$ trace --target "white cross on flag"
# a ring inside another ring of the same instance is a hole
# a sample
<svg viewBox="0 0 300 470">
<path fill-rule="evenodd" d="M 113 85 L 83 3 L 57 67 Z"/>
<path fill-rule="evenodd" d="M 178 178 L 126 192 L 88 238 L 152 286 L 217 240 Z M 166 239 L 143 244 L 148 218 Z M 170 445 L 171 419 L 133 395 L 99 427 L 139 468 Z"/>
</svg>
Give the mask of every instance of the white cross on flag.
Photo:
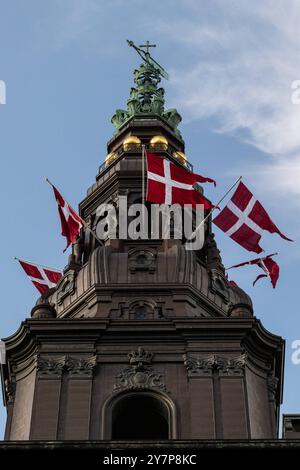
<svg viewBox="0 0 300 470">
<path fill-rule="evenodd" d="M 62 196 L 55 186 L 49 182 L 53 189 L 58 208 L 61 224 L 61 234 L 66 237 L 67 241 L 67 245 L 63 252 L 65 252 L 69 246 L 69 245 L 74 243 L 78 234 L 80 230 L 83 225 L 83 221 L 80 217 Z"/>
<path fill-rule="evenodd" d="M 208 182 L 216 184 L 214 180 L 195 174 L 184 168 L 168 160 L 147 151 L 147 201 L 155 203 L 172 205 L 177 203 L 181 205 L 188 204 L 196 205 L 197 204 L 203 204 L 205 209 L 210 209 L 214 207 L 208 199 L 207 199 L 192 186 L 197 182 Z"/>
<path fill-rule="evenodd" d="M 57 283 L 58 283 L 62 276 L 61 272 L 52 268 L 48 268 L 40 265 L 35 264 L 19 259 L 18 260 L 20 264 L 31 281 L 41 294 L 43 294 L 50 288 L 55 287 Z"/>
<path fill-rule="evenodd" d="M 259 253 L 263 251 L 259 244 L 263 231 L 267 231 L 271 233 L 278 233 L 284 240 L 292 241 L 284 235 L 282 233 L 273 222 L 261 203 L 256 199 L 244 183 L 240 182 L 236 190 L 231 199 L 221 212 L 213 219 L 214 224 L 216 225 L 236 242 L 249 251 Z"/>
</svg>

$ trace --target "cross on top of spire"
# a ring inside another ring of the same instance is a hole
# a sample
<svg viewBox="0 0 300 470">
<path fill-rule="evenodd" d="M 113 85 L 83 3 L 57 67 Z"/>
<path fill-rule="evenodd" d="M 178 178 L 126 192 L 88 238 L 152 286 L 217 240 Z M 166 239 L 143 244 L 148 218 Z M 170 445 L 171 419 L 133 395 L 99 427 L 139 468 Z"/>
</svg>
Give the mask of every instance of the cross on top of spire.
<svg viewBox="0 0 300 470">
<path fill-rule="evenodd" d="M 144 48 L 146 49 L 146 53 L 149 54 L 149 48 L 154 47 L 156 47 L 156 44 L 150 44 L 150 43 L 147 39 L 146 44 L 143 45 L 139 45 L 140 48 Z"/>
</svg>

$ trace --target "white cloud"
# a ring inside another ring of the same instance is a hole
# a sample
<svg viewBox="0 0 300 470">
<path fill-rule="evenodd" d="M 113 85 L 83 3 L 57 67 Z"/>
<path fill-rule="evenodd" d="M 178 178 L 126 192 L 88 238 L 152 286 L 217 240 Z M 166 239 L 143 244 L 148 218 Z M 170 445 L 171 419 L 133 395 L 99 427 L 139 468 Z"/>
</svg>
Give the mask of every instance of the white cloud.
<svg viewBox="0 0 300 470">
<path fill-rule="evenodd" d="M 60 19 L 56 24 L 55 44 L 63 47 L 73 44 L 85 44 L 102 55 L 118 48 L 119 43 L 112 40 L 115 31 L 124 38 L 133 34 L 134 38 L 143 31 L 143 37 L 155 38 L 165 49 L 169 47 L 168 63 L 172 62 L 172 52 L 177 67 L 171 73 L 171 83 L 175 92 L 172 105 L 178 108 L 183 115 L 185 121 L 213 117 L 218 123 L 216 131 L 224 133 L 236 133 L 237 137 L 251 144 L 266 154 L 260 165 L 253 168 L 254 162 L 243 162 L 243 171 L 267 189 L 292 192 L 295 197 L 299 197 L 300 177 L 300 105 L 291 104 L 292 83 L 300 78 L 300 37 L 299 33 L 300 17 L 300 0 L 166 0 L 162 3 L 157 0 L 150 5 L 144 0 L 114 0 L 107 2 L 96 0 L 67 0 L 58 3 L 61 12 Z M 117 27 L 112 18 L 117 18 Z M 108 33 L 108 40 L 103 39 Z"/>
<path fill-rule="evenodd" d="M 194 2 L 187 0 L 188 17 L 168 23 L 160 24 L 159 28 L 181 47 L 189 46 L 194 64 L 187 70 L 180 69 L 173 71 L 173 84 L 175 91 L 174 103 L 183 113 L 185 119 L 195 120 L 207 117 L 215 117 L 219 123 L 217 131 L 227 133 L 235 133 L 268 155 L 263 163 L 255 168 L 256 178 L 263 179 L 265 185 L 269 183 L 269 188 L 285 190 L 299 197 L 300 189 L 300 105 L 291 104 L 292 82 L 300 78 L 300 37 L 299 33 L 300 17 L 300 0 L 253 0 L 249 2 L 229 0 L 211 2 L 209 11 L 202 8 L 208 2 Z M 249 173 L 253 173 L 253 168 L 249 168 Z"/>
</svg>

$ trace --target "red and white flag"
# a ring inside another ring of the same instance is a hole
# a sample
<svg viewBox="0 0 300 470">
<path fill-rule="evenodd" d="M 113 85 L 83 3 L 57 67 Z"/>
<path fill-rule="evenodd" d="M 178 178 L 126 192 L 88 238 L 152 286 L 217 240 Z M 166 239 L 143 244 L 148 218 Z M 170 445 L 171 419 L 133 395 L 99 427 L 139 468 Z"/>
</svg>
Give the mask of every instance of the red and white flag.
<svg viewBox="0 0 300 470">
<path fill-rule="evenodd" d="M 74 243 L 78 234 L 80 230 L 83 225 L 83 221 L 80 217 L 62 196 L 55 186 L 48 180 L 53 189 L 58 208 L 59 215 L 61 223 L 61 233 L 67 240 L 67 245 L 63 252 L 65 252 L 69 246 L 69 245 Z"/>
<path fill-rule="evenodd" d="M 274 253 L 265 257 L 259 258 L 246 262 L 241 263 L 230 267 L 228 269 L 241 267 L 247 265 L 256 265 L 263 269 L 265 274 L 259 274 L 253 283 L 253 287 L 258 280 L 265 277 L 269 277 L 274 289 L 278 280 L 279 276 L 280 269 L 278 264 L 271 258 L 278 253 Z"/>
<path fill-rule="evenodd" d="M 214 224 L 216 225 L 236 242 L 242 246 L 247 250 L 259 253 L 263 251 L 259 244 L 261 238 L 264 230 L 273 233 L 278 233 L 284 240 L 292 241 L 284 235 L 282 233 L 273 222 L 264 208 L 261 204 L 241 181 L 231 199 L 221 212 L 213 219 Z"/>
<path fill-rule="evenodd" d="M 166 159 L 146 151 L 147 161 L 147 193 L 146 200 L 154 203 L 167 204 L 171 205 L 177 203 L 181 205 L 188 204 L 196 205 L 197 204 L 203 204 L 206 210 L 214 207 L 208 199 L 194 189 L 193 185 L 197 182 L 208 182 L 216 184 L 214 180 L 195 174 L 184 168 Z"/>
<path fill-rule="evenodd" d="M 37 264 L 35 264 L 16 258 L 34 285 L 42 295 L 50 288 L 55 287 L 57 283 L 58 283 L 62 276 L 61 272 L 52 268 L 45 267 Z"/>
</svg>

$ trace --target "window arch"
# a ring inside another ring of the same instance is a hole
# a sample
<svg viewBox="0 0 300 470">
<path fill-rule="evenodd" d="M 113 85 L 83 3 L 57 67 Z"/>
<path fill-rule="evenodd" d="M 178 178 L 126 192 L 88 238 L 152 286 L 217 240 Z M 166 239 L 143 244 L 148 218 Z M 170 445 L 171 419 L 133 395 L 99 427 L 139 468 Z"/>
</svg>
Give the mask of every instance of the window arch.
<svg viewBox="0 0 300 470">
<path fill-rule="evenodd" d="M 103 408 L 102 421 L 102 431 L 103 439 L 124 440 L 144 440 L 151 439 L 155 440 L 162 439 L 175 439 L 177 433 L 175 405 L 165 393 L 149 390 L 141 391 L 124 391 L 106 401 Z"/>
</svg>

